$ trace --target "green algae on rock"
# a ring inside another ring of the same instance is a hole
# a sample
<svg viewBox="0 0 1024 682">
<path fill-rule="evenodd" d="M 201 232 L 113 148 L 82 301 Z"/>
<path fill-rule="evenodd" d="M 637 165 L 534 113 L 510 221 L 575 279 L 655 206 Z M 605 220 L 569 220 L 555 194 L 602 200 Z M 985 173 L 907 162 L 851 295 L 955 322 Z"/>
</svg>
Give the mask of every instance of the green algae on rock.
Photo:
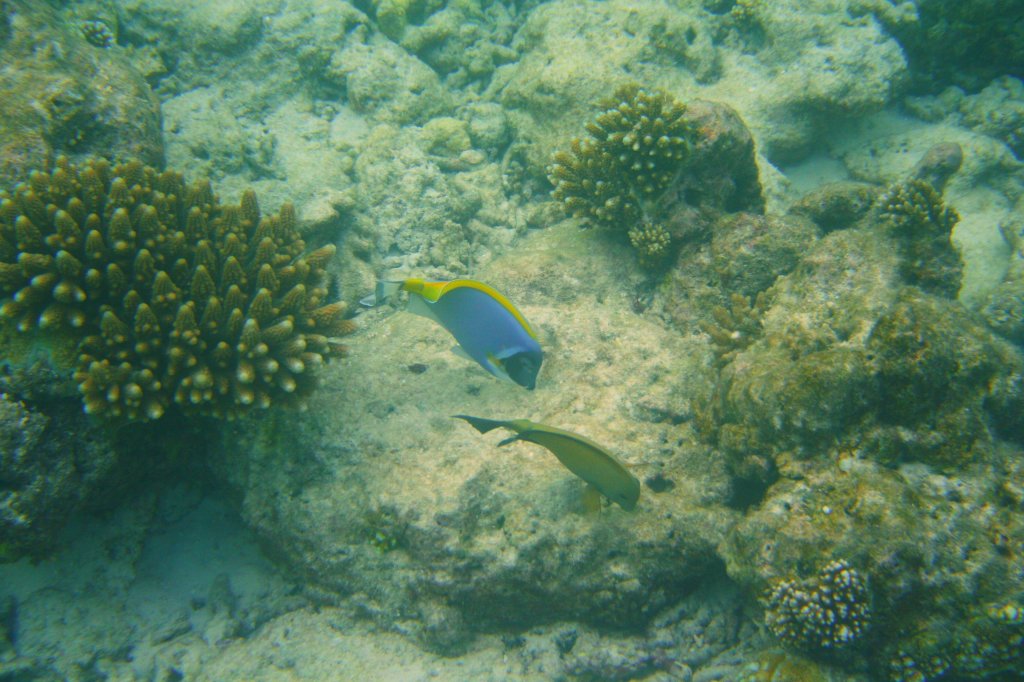
<svg viewBox="0 0 1024 682">
<path fill-rule="evenodd" d="M 318 367 L 343 349 L 332 339 L 352 330 L 341 304 L 327 304 L 325 265 L 335 252 L 332 244 L 304 255 L 305 245 L 296 232 L 294 209 L 287 203 L 278 215 L 262 216 L 254 193 L 246 192 L 239 205 L 221 205 L 207 181 L 187 185 L 180 173 L 159 172 L 136 161 L 113 165 L 94 159 L 79 167 L 62 158 L 51 173 L 37 172 L 11 192 L 0 192 L 0 290 L 7 299 L 0 311 L 24 333 L 38 329 L 69 335 L 79 346 L 75 376 L 88 412 L 136 420 L 158 419 L 173 404 L 185 412 L 231 418 L 253 409 L 298 402 L 314 389 Z"/>
</svg>

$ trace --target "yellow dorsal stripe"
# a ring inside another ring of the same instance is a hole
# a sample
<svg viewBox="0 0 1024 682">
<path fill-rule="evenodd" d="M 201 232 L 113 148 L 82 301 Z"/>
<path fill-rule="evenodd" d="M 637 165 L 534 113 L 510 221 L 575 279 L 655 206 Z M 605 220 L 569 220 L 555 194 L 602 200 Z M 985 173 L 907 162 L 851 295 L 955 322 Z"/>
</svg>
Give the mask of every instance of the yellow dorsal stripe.
<svg viewBox="0 0 1024 682">
<path fill-rule="evenodd" d="M 418 294 L 428 301 L 436 303 L 445 293 L 457 288 L 466 287 L 480 291 L 493 298 L 509 312 L 522 326 L 530 336 L 536 339 L 536 335 L 527 321 L 511 302 L 500 293 L 488 285 L 473 280 L 463 279 L 458 279 L 447 282 L 430 282 L 417 278 L 410 278 L 403 282 L 402 289 L 408 292 Z"/>
</svg>

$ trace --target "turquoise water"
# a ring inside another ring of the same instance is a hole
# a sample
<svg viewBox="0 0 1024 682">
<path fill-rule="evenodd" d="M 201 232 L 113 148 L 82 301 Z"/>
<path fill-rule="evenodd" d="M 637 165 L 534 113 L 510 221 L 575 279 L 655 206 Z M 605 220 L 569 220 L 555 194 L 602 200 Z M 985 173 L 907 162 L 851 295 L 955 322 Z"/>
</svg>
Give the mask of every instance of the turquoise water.
<svg viewBox="0 0 1024 682">
<path fill-rule="evenodd" d="M 116 680 L 1012 680 L 1021 678 L 1024 629 L 1024 213 L 1024 9 L 1015 2 L 732 1 L 523 3 L 295 0 L 50 2 L 0 2 L 0 508 L 0 679 Z M 378 280 L 409 281 L 391 301 L 371 301 Z M 419 288 L 418 279 L 462 285 Z"/>
</svg>

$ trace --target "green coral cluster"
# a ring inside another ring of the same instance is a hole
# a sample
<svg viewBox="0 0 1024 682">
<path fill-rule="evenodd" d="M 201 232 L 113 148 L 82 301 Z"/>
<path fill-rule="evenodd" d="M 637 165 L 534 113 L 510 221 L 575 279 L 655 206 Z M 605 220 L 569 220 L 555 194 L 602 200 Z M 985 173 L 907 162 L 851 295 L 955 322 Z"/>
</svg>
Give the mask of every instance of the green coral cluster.
<svg viewBox="0 0 1024 682">
<path fill-rule="evenodd" d="M 953 298 L 957 295 L 961 284 L 962 261 L 951 240 L 951 233 L 960 217 L 953 207 L 946 207 L 939 192 L 928 182 L 918 179 L 892 184 L 879 198 L 880 214 L 892 226 L 901 250 L 903 262 L 901 273 L 905 280 L 929 292 Z"/>
<path fill-rule="evenodd" d="M 628 237 L 632 246 L 636 249 L 639 261 L 642 266 L 653 269 L 659 266 L 668 257 L 671 241 L 671 237 L 666 229 L 660 225 L 645 223 L 628 231 Z"/>
<path fill-rule="evenodd" d="M 658 252 L 668 232 L 653 223 L 654 208 L 679 175 L 683 163 L 691 153 L 695 131 L 685 117 L 686 107 L 664 92 L 644 89 L 632 83 L 618 88 L 611 98 L 601 103 L 603 111 L 585 127 L 590 137 L 572 140 L 569 151 L 557 151 L 548 170 L 548 177 L 554 187 L 553 195 L 572 215 L 598 225 L 637 234 L 634 245 L 639 243 L 642 250 Z"/>
<path fill-rule="evenodd" d="M 795 648 L 811 650 L 833 650 L 849 646 L 858 640 L 868 628 L 871 618 L 869 590 L 865 578 L 844 560 L 834 560 L 825 566 L 816 578 L 806 581 L 784 580 L 775 585 L 768 596 L 765 618 L 769 629 L 785 644 Z"/>
<path fill-rule="evenodd" d="M 294 209 L 286 203 L 277 215 L 262 216 L 254 192 L 245 192 L 239 205 L 220 204 L 207 181 L 187 185 L 180 174 L 129 162 L 113 166 L 101 159 L 78 166 L 61 157 L 51 173 L 37 171 L 11 192 L 0 191 L 0 296 L 7 297 L 0 314 L 23 332 L 41 329 L 66 334 L 77 344 L 76 379 L 88 412 L 137 420 L 159 419 L 173 404 L 185 412 L 229 418 L 274 403 L 296 403 L 315 387 L 317 370 L 326 360 L 345 351 L 335 340 L 353 329 L 341 303 L 327 304 L 325 265 L 335 252 L 332 244 L 307 254 L 297 231 Z"/>
<path fill-rule="evenodd" d="M 80 29 L 84 38 L 91 44 L 96 47 L 107 48 L 113 45 L 115 41 L 115 37 L 109 28 L 103 21 L 95 20 L 89 20 L 81 22 Z"/>
</svg>

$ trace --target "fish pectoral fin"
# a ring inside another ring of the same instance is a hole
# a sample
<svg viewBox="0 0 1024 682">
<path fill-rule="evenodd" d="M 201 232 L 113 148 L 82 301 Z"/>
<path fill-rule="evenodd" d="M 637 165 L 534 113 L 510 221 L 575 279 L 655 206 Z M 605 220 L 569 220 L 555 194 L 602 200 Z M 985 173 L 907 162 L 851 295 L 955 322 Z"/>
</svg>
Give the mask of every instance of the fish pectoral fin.
<svg viewBox="0 0 1024 682">
<path fill-rule="evenodd" d="M 492 374 L 500 379 L 515 383 L 505 368 L 505 364 L 503 359 L 490 352 L 487 356 L 487 360 Z"/>
<path fill-rule="evenodd" d="M 503 440 L 498 443 L 498 447 L 501 447 L 517 441 L 522 440 L 521 434 L 516 434 Z"/>
<path fill-rule="evenodd" d="M 589 482 L 584 489 L 581 498 L 581 503 L 582 509 L 585 514 L 596 514 L 600 512 L 602 508 L 602 496 L 599 490 Z"/>
</svg>

